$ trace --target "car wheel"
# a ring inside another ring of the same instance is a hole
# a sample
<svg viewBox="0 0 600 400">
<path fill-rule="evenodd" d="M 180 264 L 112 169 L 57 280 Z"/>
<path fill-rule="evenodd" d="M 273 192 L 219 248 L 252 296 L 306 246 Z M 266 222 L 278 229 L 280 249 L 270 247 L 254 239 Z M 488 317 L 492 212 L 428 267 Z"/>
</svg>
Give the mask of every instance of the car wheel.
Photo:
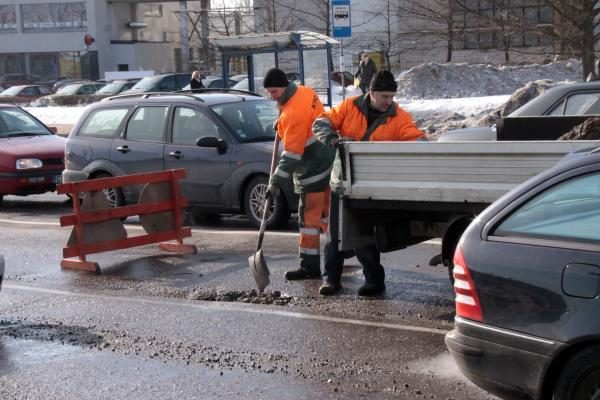
<svg viewBox="0 0 600 400">
<path fill-rule="evenodd" d="M 260 176 L 252 179 L 246 189 L 244 196 L 244 208 L 250 223 L 253 227 L 260 227 L 263 214 L 264 204 L 264 200 L 268 184 L 268 178 L 265 176 Z M 267 216 L 267 228 L 271 229 L 283 226 L 288 221 L 290 214 L 285 197 L 282 193 L 271 206 Z"/>
<path fill-rule="evenodd" d="M 600 399 L 600 346 L 591 346 L 581 351 L 571 358 L 564 366 L 554 388 L 552 400 L 596 400 Z"/>
<path fill-rule="evenodd" d="M 125 204 L 124 199 L 123 191 L 119 188 L 109 188 L 103 190 L 112 208 L 114 208 L 123 206 Z M 93 177 L 92 179 L 108 178 L 113 177 L 106 173 L 102 173 Z"/>
</svg>

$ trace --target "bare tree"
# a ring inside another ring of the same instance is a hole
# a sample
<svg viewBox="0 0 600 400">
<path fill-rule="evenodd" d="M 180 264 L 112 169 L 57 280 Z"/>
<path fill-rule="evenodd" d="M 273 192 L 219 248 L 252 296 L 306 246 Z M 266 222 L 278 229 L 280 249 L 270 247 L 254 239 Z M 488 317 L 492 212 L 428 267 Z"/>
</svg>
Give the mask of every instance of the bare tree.
<svg viewBox="0 0 600 400">
<path fill-rule="evenodd" d="M 301 1 L 293 0 L 255 0 L 254 5 L 256 12 L 262 13 L 264 26 L 271 32 L 277 32 L 293 30 L 309 30 L 329 34 L 330 30 L 330 6 L 328 0 L 305 0 Z"/>
<path fill-rule="evenodd" d="M 584 80 L 593 70 L 594 62 L 596 57 L 595 48 L 596 44 L 600 41 L 600 0 L 544 0 L 552 8 L 555 14 L 555 20 L 554 29 L 548 33 L 553 35 L 555 42 L 558 42 L 558 49 L 561 55 L 579 57 L 582 59 L 583 75 Z"/>
</svg>

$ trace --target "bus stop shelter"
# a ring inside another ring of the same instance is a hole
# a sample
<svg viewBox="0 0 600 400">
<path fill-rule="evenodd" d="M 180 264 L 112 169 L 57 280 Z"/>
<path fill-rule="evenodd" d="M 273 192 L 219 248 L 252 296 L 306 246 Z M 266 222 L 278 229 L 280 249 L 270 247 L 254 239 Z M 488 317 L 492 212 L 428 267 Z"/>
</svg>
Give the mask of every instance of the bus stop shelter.
<svg viewBox="0 0 600 400">
<path fill-rule="evenodd" d="M 282 32 L 235 36 L 225 36 L 212 39 L 222 55 L 222 73 L 223 81 L 227 85 L 231 58 L 245 58 L 247 64 L 248 86 L 250 91 L 256 91 L 255 79 L 261 79 L 267 69 L 273 67 L 281 68 L 280 63 L 284 57 L 288 66 L 290 62 L 296 64 L 300 84 L 312 86 L 321 96 L 326 89 L 326 105 L 332 106 L 332 89 L 331 84 L 333 68 L 331 50 L 333 46 L 339 46 L 339 42 L 331 37 L 318 33 L 307 31 L 294 31 L 290 32 Z"/>
</svg>

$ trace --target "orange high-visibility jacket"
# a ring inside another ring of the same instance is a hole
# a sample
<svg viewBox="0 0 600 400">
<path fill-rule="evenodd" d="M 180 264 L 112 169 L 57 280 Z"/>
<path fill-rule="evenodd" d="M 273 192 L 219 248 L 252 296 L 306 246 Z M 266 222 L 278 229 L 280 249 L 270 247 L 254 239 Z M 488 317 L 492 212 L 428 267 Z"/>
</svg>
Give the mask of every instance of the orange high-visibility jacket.
<svg viewBox="0 0 600 400">
<path fill-rule="evenodd" d="M 291 83 L 284 94 L 284 98 L 280 99 L 280 115 L 277 122 L 277 133 L 280 137 L 283 145 L 283 152 L 272 180 L 274 184 L 281 186 L 284 181 L 293 177 L 294 181 L 295 191 L 299 193 L 323 191 L 327 186 L 335 155 L 335 151 L 316 140 L 312 131 L 312 125 L 317 116 L 325 111 L 316 93 L 310 88 Z"/>
<path fill-rule="evenodd" d="M 395 102 L 368 127 L 367 114 L 368 116 L 368 94 L 352 97 L 347 99 L 329 111 L 318 117 L 313 126 L 314 133 L 319 141 L 329 146 L 341 137 L 344 141 L 427 141 L 425 134 L 417 128 L 410 114 L 398 106 Z M 341 188 L 341 162 L 338 155 L 335 161 L 331 178 L 332 189 L 338 192 Z"/>
</svg>

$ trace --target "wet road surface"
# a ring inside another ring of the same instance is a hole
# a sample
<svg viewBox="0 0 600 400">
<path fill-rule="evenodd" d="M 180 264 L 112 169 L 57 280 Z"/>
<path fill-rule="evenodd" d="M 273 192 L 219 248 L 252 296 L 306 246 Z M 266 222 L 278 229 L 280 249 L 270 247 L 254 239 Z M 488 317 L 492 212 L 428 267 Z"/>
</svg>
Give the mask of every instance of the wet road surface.
<svg viewBox="0 0 600 400">
<path fill-rule="evenodd" d="M 240 217 L 226 218 L 217 226 L 194 226 L 192 238 L 184 240 L 199 247 L 197 255 L 181 256 L 163 253 L 154 245 L 90 256 L 102 269 L 100 274 L 60 270 L 59 264 L 70 229 L 58 227 L 58 216 L 71 212 L 66 200 L 47 195 L 32 199 L 7 197 L 0 211 L 0 227 L 3 231 L 1 250 L 7 260 L 7 279 L 0 294 L 0 398 L 91 399 L 117 398 L 140 399 L 245 399 L 362 398 L 385 399 L 494 399 L 462 378 L 443 345 L 443 333 L 453 328 L 453 296 L 445 269 L 425 265 L 438 248 L 431 243 L 384 255 L 387 289 L 385 295 L 371 300 L 355 296 L 364 279 L 356 259 L 347 260 L 342 283 L 345 288 L 340 295 L 325 299 L 318 295 L 319 281 L 287 282 L 282 278 L 285 270 L 297 266 L 297 239 L 292 221 L 288 230 L 267 233 L 264 248 L 271 274 L 268 301 L 252 292 L 253 284 L 246 259 L 254 251 L 256 231 L 248 228 Z M 143 233 L 134 219 L 125 225 L 130 234 Z"/>
</svg>

